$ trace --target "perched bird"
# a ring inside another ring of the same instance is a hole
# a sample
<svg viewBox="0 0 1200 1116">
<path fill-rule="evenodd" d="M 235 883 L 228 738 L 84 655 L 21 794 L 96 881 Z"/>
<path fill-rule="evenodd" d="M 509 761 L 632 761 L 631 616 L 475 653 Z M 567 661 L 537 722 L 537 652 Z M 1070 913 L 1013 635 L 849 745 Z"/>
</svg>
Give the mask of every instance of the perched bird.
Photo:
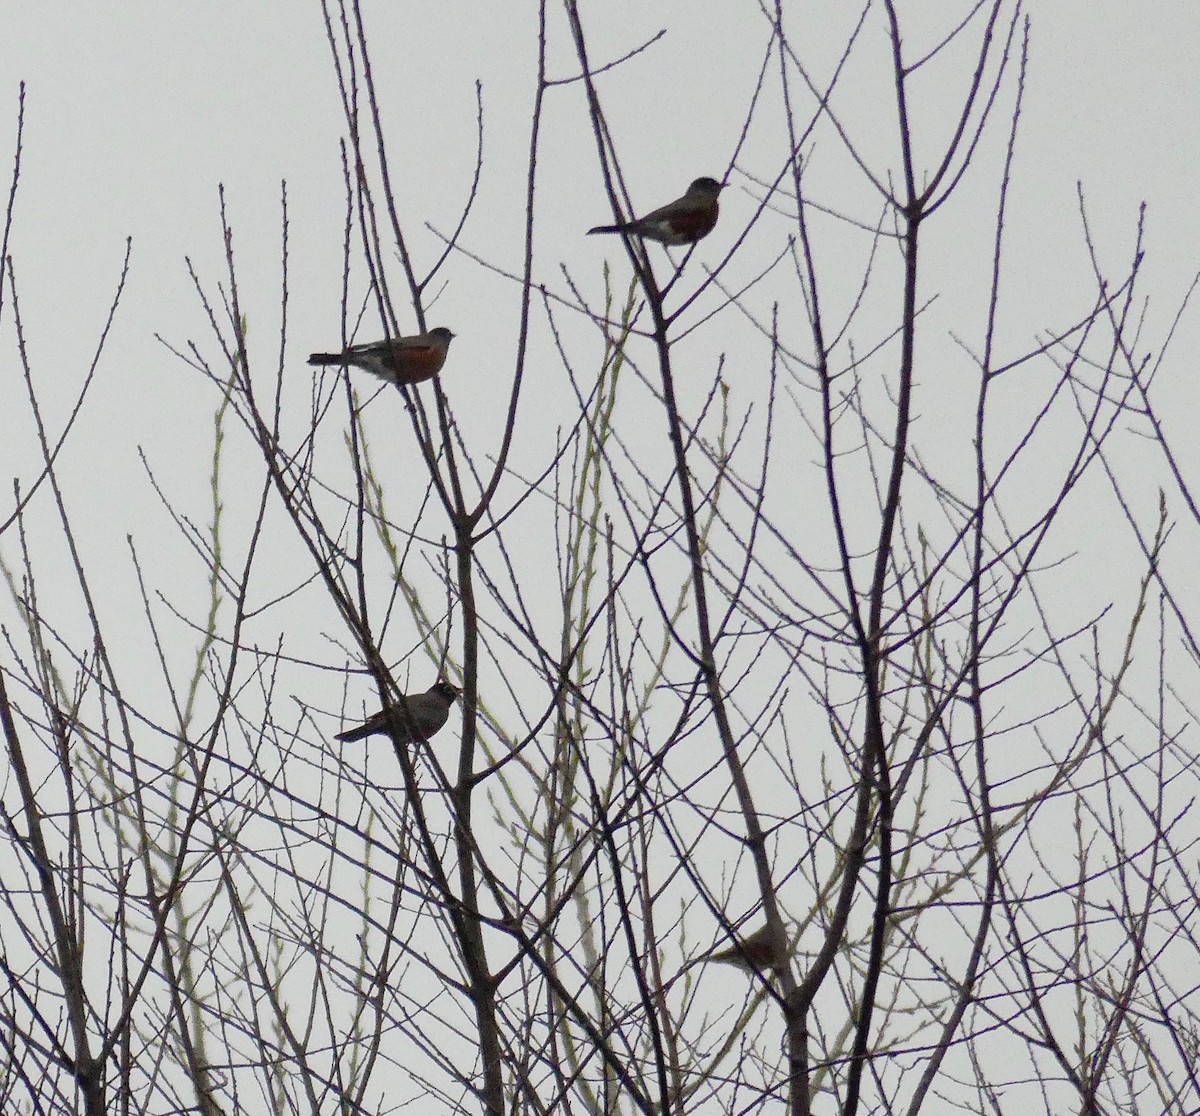
<svg viewBox="0 0 1200 1116">
<path fill-rule="evenodd" d="M 588 230 L 588 234 L 603 233 L 627 233 L 673 246 L 696 243 L 714 228 L 719 215 L 718 196 L 724 185 L 709 177 L 702 177 L 693 181 L 683 196 L 640 218 L 621 224 L 597 226 Z"/>
<path fill-rule="evenodd" d="M 440 679 L 425 693 L 404 696 L 401 701 L 378 712 L 359 725 L 337 735 L 336 739 L 343 742 L 351 742 L 376 734 L 389 734 L 397 745 L 427 740 L 445 725 L 451 708 L 462 691 L 447 680 Z"/>
<path fill-rule="evenodd" d="M 353 346 L 341 353 L 315 353 L 309 356 L 308 364 L 317 366 L 338 365 L 355 365 L 392 384 L 414 384 L 430 379 L 440 371 L 445 362 L 450 342 L 455 335 L 446 327 L 437 327 L 426 333 Z"/>
<path fill-rule="evenodd" d="M 768 923 L 730 948 L 712 952 L 701 957 L 699 961 L 728 963 L 746 972 L 766 974 L 783 967 L 788 960 L 789 946 L 786 933 L 781 926 L 778 934 L 772 932 L 772 925 Z"/>
</svg>

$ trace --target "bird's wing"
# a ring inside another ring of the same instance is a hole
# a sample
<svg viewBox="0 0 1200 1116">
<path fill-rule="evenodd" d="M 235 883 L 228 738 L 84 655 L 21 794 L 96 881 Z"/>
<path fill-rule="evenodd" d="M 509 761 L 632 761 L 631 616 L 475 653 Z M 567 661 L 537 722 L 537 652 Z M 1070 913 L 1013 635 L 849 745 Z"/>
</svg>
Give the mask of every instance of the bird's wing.
<svg viewBox="0 0 1200 1116">
<path fill-rule="evenodd" d="M 694 201 L 686 196 L 682 196 L 662 206 L 641 218 L 640 222 L 653 223 L 660 222 L 681 216 L 694 213 L 698 208 Z"/>
<path fill-rule="evenodd" d="M 393 727 L 401 736 L 397 737 L 398 742 L 405 743 L 411 740 L 414 728 L 419 732 L 423 731 L 419 714 L 413 707 L 411 698 L 405 697 L 396 704 L 379 712 L 371 720 L 377 725 L 376 732 L 392 735 Z"/>
<path fill-rule="evenodd" d="M 431 352 L 437 350 L 440 346 L 440 341 L 428 334 L 417 335 L 398 338 L 392 343 L 394 348 L 401 349 L 407 352 L 427 351 Z"/>
<path fill-rule="evenodd" d="M 423 352 L 433 353 L 439 345 L 426 334 L 400 337 L 390 340 L 383 340 L 351 346 L 346 352 L 350 354 L 364 356 L 385 354 L 396 351 L 415 354 Z"/>
</svg>

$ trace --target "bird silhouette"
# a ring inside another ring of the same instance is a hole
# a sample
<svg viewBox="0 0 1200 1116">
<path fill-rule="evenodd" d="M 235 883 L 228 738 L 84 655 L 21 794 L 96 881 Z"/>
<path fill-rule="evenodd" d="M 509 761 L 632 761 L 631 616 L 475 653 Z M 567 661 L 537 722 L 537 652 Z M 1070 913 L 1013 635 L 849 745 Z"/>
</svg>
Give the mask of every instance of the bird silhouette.
<svg viewBox="0 0 1200 1116">
<path fill-rule="evenodd" d="M 769 922 L 748 937 L 738 941 L 731 947 L 711 952 L 699 958 L 698 962 L 714 962 L 730 964 L 746 972 L 764 974 L 783 968 L 789 958 L 789 944 L 786 932 L 781 925 L 777 929 Z"/>
<path fill-rule="evenodd" d="M 701 177 L 693 181 L 684 195 L 640 218 L 618 224 L 597 226 L 588 230 L 588 234 L 607 233 L 628 233 L 668 245 L 677 246 L 695 243 L 713 230 L 719 215 L 718 196 L 724 185 L 709 177 Z"/>
<path fill-rule="evenodd" d="M 337 735 L 336 739 L 343 742 L 356 741 L 375 734 L 388 734 L 397 745 L 427 740 L 444 726 L 448 718 L 450 709 L 461 693 L 460 689 L 444 679 L 439 679 L 427 692 L 403 696 L 400 701 L 382 709 L 360 724 Z"/>
</svg>

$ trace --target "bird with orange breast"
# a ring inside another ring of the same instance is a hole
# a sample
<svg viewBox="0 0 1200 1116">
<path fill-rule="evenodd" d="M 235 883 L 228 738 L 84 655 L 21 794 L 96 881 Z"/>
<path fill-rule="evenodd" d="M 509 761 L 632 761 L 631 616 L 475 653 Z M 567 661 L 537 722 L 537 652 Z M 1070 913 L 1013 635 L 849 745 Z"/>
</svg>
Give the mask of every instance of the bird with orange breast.
<svg viewBox="0 0 1200 1116">
<path fill-rule="evenodd" d="M 363 369 L 381 379 L 397 385 L 410 385 L 429 380 L 441 370 L 445 362 L 450 342 L 455 335 L 446 327 L 437 327 L 425 333 L 352 346 L 340 353 L 313 353 L 307 363 L 316 366 L 350 365 Z"/>
<path fill-rule="evenodd" d="M 605 233 L 625 233 L 672 246 L 694 244 L 713 230 L 719 215 L 718 195 L 725 185 L 709 177 L 701 177 L 693 181 L 684 195 L 640 218 L 618 224 L 597 226 L 588 230 L 588 234 Z"/>
</svg>

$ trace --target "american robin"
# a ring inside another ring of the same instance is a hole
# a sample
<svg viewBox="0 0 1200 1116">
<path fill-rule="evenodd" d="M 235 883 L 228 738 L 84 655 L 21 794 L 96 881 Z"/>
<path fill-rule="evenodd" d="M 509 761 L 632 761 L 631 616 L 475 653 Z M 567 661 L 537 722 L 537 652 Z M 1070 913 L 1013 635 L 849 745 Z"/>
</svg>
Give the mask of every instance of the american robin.
<svg viewBox="0 0 1200 1116">
<path fill-rule="evenodd" d="M 425 693 L 404 696 L 401 701 L 378 712 L 359 725 L 337 735 L 336 739 L 343 742 L 357 741 L 374 734 L 389 734 L 396 744 L 408 744 L 415 740 L 426 741 L 446 724 L 451 707 L 461 694 L 461 690 L 446 680 L 440 679 Z"/>
<path fill-rule="evenodd" d="M 683 196 L 640 218 L 621 224 L 597 226 L 588 230 L 588 234 L 603 233 L 627 233 L 673 246 L 696 243 L 714 228 L 719 215 L 718 196 L 724 185 L 709 177 L 702 177 L 693 181 Z"/>
<path fill-rule="evenodd" d="M 746 972 L 766 974 L 783 967 L 788 960 L 789 946 L 786 933 L 780 928 L 780 934 L 773 933 L 772 925 L 768 923 L 730 948 L 712 952 L 702 957 L 701 961 L 728 963 Z"/>
<path fill-rule="evenodd" d="M 341 353 L 313 353 L 307 363 L 317 366 L 338 365 L 353 365 L 363 369 L 382 379 L 395 384 L 414 384 L 430 379 L 439 372 L 445 362 L 450 342 L 455 335 L 446 327 L 437 327 L 426 333 L 353 346 Z"/>
</svg>

